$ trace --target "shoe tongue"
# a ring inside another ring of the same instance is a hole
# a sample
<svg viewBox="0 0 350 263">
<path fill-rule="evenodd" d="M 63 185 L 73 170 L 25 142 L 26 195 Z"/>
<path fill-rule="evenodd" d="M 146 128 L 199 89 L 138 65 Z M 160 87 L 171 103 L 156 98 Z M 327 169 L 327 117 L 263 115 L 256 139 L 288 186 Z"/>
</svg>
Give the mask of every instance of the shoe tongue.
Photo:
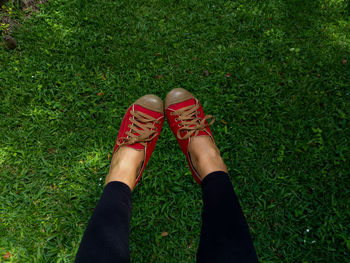
<svg viewBox="0 0 350 263">
<path fill-rule="evenodd" d="M 197 104 L 196 103 L 196 99 L 194 98 L 187 100 L 183 102 L 172 105 L 168 108 L 171 108 L 173 110 L 177 110 L 184 107 Z M 199 131 L 197 135 L 196 136 L 194 132 L 191 136 L 191 137 L 198 136 L 209 136 L 209 135 L 206 131 L 206 129 L 204 130 Z M 182 135 L 183 137 L 186 133 L 187 135 L 187 131 L 183 131 Z M 195 125 L 190 125 L 190 127 L 197 126 Z"/>
<path fill-rule="evenodd" d="M 144 113 L 152 117 L 157 119 L 163 116 L 161 113 L 151 110 L 139 105 L 135 104 L 134 105 L 134 110 L 137 111 Z"/>
<path fill-rule="evenodd" d="M 195 136 L 196 132 L 194 132 L 190 137 L 205 136 L 211 136 L 206 132 L 206 128 L 205 130 L 201 130 L 197 132 L 199 133 L 196 135 Z M 184 130 L 180 132 L 180 133 L 182 137 L 186 135 L 188 132 L 189 131 Z"/>
<path fill-rule="evenodd" d="M 163 116 L 161 113 L 157 112 L 151 110 L 146 108 L 139 105 L 134 104 L 134 111 L 138 111 L 148 115 L 152 117 L 157 119 Z M 140 143 L 135 143 L 131 145 L 127 145 L 125 146 L 130 147 L 136 150 L 140 150 L 144 149 L 144 146 Z M 136 130 L 136 133 L 134 134 L 138 135 L 137 130 L 140 128 L 135 127 L 134 133 Z"/>
<path fill-rule="evenodd" d="M 200 131 L 199 131 L 198 135 L 195 137 L 200 136 L 209 136 L 209 135 L 206 131 L 202 130 Z M 196 135 L 192 134 L 191 137 L 194 137 Z"/>
<path fill-rule="evenodd" d="M 139 143 L 134 143 L 136 144 L 128 145 L 124 145 L 131 148 L 132 148 L 136 150 L 140 150 L 144 149 L 144 146 L 143 145 Z"/>
<path fill-rule="evenodd" d="M 192 105 L 195 105 L 196 104 L 196 100 L 193 98 L 176 104 L 170 106 L 169 108 L 173 110 L 177 110 L 184 107 Z"/>
</svg>

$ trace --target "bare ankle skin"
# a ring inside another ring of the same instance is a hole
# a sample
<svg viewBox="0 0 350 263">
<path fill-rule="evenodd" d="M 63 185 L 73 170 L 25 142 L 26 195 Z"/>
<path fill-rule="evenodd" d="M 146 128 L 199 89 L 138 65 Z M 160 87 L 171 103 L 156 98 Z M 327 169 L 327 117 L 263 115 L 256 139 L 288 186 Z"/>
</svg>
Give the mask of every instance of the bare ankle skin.
<svg viewBox="0 0 350 263">
<path fill-rule="evenodd" d="M 126 184 L 133 190 L 135 185 L 137 174 L 142 164 L 144 157 L 144 150 L 136 150 L 130 147 L 124 146 L 119 148 L 117 152 L 113 156 L 109 172 L 106 178 L 105 182 L 106 186 L 109 182 L 117 181 L 122 182 Z"/>
<path fill-rule="evenodd" d="M 222 171 L 227 173 L 227 167 L 224 162 L 220 154 L 219 150 L 215 144 L 209 136 L 199 136 L 195 137 L 192 137 L 190 141 L 188 149 L 190 153 L 192 163 L 199 174 L 202 180 L 209 174 L 216 171 Z"/>
</svg>

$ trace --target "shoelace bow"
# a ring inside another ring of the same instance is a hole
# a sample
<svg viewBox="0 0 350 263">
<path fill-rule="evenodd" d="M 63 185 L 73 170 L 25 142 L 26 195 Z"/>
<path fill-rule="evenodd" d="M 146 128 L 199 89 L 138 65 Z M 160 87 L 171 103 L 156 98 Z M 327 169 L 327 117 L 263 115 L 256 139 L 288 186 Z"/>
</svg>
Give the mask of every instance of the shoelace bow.
<svg viewBox="0 0 350 263">
<path fill-rule="evenodd" d="M 207 115 L 202 120 L 199 116 L 198 118 L 199 111 L 197 111 L 199 108 L 199 104 L 197 103 L 194 105 L 190 105 L 182 108 L 171 113 L 173 115 L 178 115 L 177 120 L 181 121 L 179 125 L 181 126 L 179 130 L 177 132 L 177 137 L 180 139 L 188 139 L 194 132 L 194 136 L 197 136 L 199 132 L 203 130 L 207 127 L 213 124 L 215 120 L 215 117 L 211 115 Z M 181 131 L 184 131 L 189 131 L 183 136 L 181 136 Z M 209 123 L 205 121 L 209 119 L 211 119 L 210 123 Z"/>
<path fill-rule="evenodd" d="M 119 146 L 124 145 L 130 145 L 135 143 L 139 143 L 146 147 L 146 143 L 153 139 L 157 136 L 157 132 L 156 127 L 153 123 L 159 123 L 159 120 L 139 111 L 130 111 L 130 114 L 135 118 L 129 118 L 132 124 L 127 126 L 131 129 L 126 132 L 127 137 L 121 138 L 117 143 Z"/>
</svg>

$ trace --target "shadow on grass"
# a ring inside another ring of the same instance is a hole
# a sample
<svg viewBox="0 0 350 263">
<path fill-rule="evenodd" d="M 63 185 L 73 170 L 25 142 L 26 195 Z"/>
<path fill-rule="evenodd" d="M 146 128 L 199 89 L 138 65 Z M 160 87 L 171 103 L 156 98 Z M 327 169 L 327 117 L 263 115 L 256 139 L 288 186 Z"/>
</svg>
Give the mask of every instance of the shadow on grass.
<svg viewBox="0 0 350 263">
<path fill-rule="evenodd" d="M 202 1 L 129 2 L 95 1 L 60 1 L 49 3 L 42 11 L 32 17 L 15 33 L 19 43 L 18 51 L 0 51 L 0 124 L 1 210 L 0 229 L 6 238 L 1 240 L 1 248 L 11 251 L 17 259 L 42 262 L 61 260 L 71 262 L 81 236 L 101 192 L 116 134 L 125 110 L 137 97 L 151 92 L 162 97 L 173 87 L 184 87 L 195 93 L 202 102 L 208 114 L 214 113 L 218 120 L 213 129 L 216 140 L 229 167 L 231 175 L 252 231 L 261 261 L 341 261 L 348 257 L 345 215 L 350 210 L 345 201 L 349 193 L 346 162 L 349 157 L 349 110 L 346 106 L 349 98 L 349 20 L 343 12 L 345 4 L 334 1 L 259 1 Z M 193 262 L 200 228 L 200 191 L 188 176 L 184 161 L 166 124 L 143 182 L 135 192 L 131 239 L 132 257 L 136 262 Z M 163 230 L 171 233 L 165 238 L 160 237 Z"/>
</svg>

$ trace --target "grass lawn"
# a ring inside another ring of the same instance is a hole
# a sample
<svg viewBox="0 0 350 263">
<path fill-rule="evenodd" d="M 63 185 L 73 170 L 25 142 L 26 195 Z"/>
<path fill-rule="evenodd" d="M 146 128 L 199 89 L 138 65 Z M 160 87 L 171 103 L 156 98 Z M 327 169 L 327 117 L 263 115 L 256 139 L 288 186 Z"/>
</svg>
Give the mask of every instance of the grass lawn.
<svg viewBox="0 0 350 263">
<path fill-rule="evenodd" d="M 0 46 L 0 262 L 72 262 L 88 220 L 102 191 L 119 125 L 127 107 L 141 95 L 153 93 L 163 98 L 174 87 L 185 87 L 199 98 L 208 114 L 213 114 L 218 121 L 211 127 L 225 161 L 251 230 L 260 262 L 350 262 L 350 37 L 350 19 L 346 1 L 337 0 L 309 1 L 296 0 L 172 1 L 53 0 L 29 17 L 14 11 L 11 16 L 22 23 L 13 33 L 18 42 L 18 48 L 10 51 Z M 130 241 L 132 262 L 194 262 L 199 239 L 201 208 L 201 189 L 192 179 L 184 157 L 166 122 L 154 153 L 140 183 L 133 193 L 133 212 Z M 8 259 L 3 259 L 7 252 L 11 253 Z M 169 236 L 160 235 L 166 231 Z"/>
</svg>

